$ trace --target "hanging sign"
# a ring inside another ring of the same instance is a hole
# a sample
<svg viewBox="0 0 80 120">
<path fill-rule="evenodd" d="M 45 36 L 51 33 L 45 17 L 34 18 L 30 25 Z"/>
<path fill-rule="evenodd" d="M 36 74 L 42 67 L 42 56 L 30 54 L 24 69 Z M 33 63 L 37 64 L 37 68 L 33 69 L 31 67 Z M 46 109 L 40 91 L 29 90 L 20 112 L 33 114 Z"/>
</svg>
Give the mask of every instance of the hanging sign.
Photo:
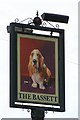
<svg viewBox="0 0 80 120">
<path fill-rule="evenodd" d="M 13 107 L 30 108 L 37 107 L 44 108 L 45 110 L 64 111 L 65 111 L 65 82 L 64 77 L 65 79 L 64 62 L 64 30 L 56 29 L 52 29 L 40 27 L 38 28 L 34 26 L 25 25 L 17 23 L 11 23 L 10 26 L 10 106 Z M 58 33 L 58 36 L 54 36 L 42 34 L 36 34 L 32 32 L 32 29 L 38 29 L 47 31 L 56 32 Z"/>
</svg>

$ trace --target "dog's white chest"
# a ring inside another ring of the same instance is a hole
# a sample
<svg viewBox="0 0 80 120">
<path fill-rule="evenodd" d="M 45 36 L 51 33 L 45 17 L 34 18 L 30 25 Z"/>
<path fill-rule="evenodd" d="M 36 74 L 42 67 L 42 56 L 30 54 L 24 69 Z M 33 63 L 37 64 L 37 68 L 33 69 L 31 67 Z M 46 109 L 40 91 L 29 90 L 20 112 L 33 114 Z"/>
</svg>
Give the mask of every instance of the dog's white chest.
<svg viewBox="0 0 80 120">
<path fill-rule="evenodd" d="M 35 73 L 32 75 L 32 79 L 33 81 L 32 86 L 33 88 L 37 88 L 37 84 L 39 84 L 39 88 L 44 90 L 45 88 L 43 84 L 43 78 L 40 77 L 39 73 Z"/>
<path fill-rule="evenodd" d="M 42 78 L 40 77 L 39 73 L 34 73 L 32 76 L 32 80 L 33 80 L 38 83 L 39 82 L 40 82 Z"/>
</svg>

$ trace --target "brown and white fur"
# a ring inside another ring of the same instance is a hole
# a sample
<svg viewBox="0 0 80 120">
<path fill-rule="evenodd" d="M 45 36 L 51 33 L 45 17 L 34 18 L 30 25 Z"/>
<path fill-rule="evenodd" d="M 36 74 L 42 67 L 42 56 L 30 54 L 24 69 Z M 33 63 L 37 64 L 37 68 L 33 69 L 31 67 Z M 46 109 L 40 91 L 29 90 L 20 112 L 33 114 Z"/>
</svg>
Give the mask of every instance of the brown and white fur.
<svg viewBox="0 0 80 120">
<path fill-rule="evenodd" d="M 31 53 L 29 57 L 29 64 L 28 65 L 29 75 L 33 81 L 32 86 L 33 88 L 37 88 L 37 85 L 39 85 L 39 88 L 44 90 L 45 88 L 44 84 L 43 83 L 45 82 L 43 81 L 48 82 L 49 78 L 50 78 L 51 74 L 50 70 L 48 69 L 44 62 L 44 58 L 41 53 L 38 49 L 34 49 Z"/>
</svg>

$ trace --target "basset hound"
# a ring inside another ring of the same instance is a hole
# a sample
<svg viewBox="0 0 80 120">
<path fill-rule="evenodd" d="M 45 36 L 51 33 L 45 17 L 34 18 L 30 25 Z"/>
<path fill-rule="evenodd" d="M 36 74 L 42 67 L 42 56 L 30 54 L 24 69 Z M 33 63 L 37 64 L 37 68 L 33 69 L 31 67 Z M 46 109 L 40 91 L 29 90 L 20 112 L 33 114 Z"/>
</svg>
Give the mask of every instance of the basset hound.
<svg viewBox="0 0 80 120">
<path fill-rule="evenodd" d="M 32 85 L 33 88 L 37 88 L 39 84 L 39 88 L 44 90 L 45 89 L 44 82 L 48 82 L 48 81 L 51 76 L 51 72 L 47 67 L 44 62 L 44 58 L 41 53 L 38 49 L 34 49 L 31 53 L 29 57 L 29 62 L 28 67 L 29 75 L 31 78 L 33 82 Z"/>
</svg>

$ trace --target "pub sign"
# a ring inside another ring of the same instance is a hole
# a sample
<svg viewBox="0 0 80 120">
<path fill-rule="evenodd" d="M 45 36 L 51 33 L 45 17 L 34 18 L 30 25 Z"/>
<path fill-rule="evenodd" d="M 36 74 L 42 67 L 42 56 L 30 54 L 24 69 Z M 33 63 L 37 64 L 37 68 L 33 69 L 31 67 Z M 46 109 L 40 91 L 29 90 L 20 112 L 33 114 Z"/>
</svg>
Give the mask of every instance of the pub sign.
<svg viewBox="0 0 80 120">
<path fill-rule="evenodd" d="M 64 52 L 64 30 L 62 29 L 57 29 L 45 27 L 41 27 L 41 26 L 36 27 L 32 25 L 29 25 L 17 23 L 11 23 L 10 26 L 10 107 L 24 108 L 27 109 L 27 108 L 31 109 L 37 107 L 45 109 L 43 110 L 57 111 L 61 111 L 61 112 L 65 111 L 65 79 Z M 44 34 L 34 33 L 33 30 L 39 30 L 49 32 L 53 32 L 53 35 L 48 35 Z M 54 35 L 54 33 L 56 33 L 59 35 Z"/>
</svg>

